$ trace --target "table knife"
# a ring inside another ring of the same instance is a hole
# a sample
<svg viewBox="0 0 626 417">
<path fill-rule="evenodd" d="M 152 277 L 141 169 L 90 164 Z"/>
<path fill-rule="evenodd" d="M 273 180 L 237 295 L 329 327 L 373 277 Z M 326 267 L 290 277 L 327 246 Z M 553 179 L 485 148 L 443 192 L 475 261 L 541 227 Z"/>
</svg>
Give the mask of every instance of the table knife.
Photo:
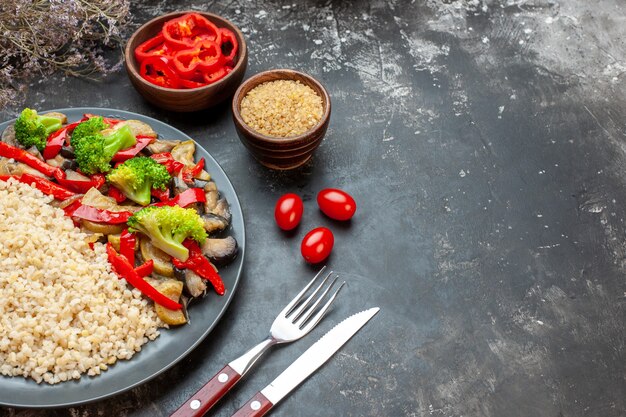
<svg viewBox="0 0 626 417">
<path fill-rule="evenodd" d="M 379 311 L 378 306 L 350 316 L 337 325 L 309 348 L 272 382 L 262 390 L 258 392 L 242 407 L 231 417 L 259 417 L 264 415 L 275 405 L 326 362 L 331 357 Z"/>
</svg>

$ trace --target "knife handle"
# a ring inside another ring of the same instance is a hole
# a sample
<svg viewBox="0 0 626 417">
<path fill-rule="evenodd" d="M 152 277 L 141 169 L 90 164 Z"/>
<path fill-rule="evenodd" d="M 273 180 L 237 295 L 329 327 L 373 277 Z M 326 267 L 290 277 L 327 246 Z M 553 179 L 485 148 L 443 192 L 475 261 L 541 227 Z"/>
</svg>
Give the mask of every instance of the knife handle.
<svg viewBox="0 0 626 417">
<path fill-rule="evenodd" d="M 222 369 L 169 417 L 201 417 L 241 379 L 241 375 L 234 370 L 228 365 Z"/>
<path fill-rule="evenodd" d="M 261 392 L 257 392 L 248 402 L 235 413 L 232 417 L 260 417 L 264 415 L 274 406 Z"/>
</svg>

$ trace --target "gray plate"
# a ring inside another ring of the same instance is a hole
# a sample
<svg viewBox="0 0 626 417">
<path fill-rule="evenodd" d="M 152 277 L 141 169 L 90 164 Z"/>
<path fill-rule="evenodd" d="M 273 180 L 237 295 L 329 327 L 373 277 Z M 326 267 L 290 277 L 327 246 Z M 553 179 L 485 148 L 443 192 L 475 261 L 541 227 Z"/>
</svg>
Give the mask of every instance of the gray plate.
<svg viewBox="0 0 626 417">
<path fill-rule="evenodd" d="M 171 367 L 192 351 L 212 330 L 225 311 L 235 292 L 243 266 L 245 242 L 245 232 L 242 211 L 235 190 L 223 170 L 208 152 L 196 144 L 196 159 L 204 157 L 206 162 L 205 167 L 217 185 L 220 192 L 229 202 L 232 213 L 232 226 L 228 233 L 236 239 L 239 245 L 239 253 L 236 259 L 227 266 L 219 269 L 227 290 L 225 295 L 221 297 L 210 290 L 206 297 L 192 304 L 189 309 L 191 324 L 168 330 L 162 329 L 161 334 L 156 340 L 148 343 L 130 360 L 121 360 L 97 377 L 84 376 L 79 380 L 50 385 L 43 383 L 39 384 L 21 377 L 12 377 L 0 376 L 0 406 L 39 408 L 60 407 L 67 407 L 101 400 L 121 393 L 148 381 Z M 70 122 L 79 120 L 85 112 L 123 119 L 137 119 L 147 123 L 164 138 L 186 140 L 190 139 L 186 134 L 164 123 L 152 118 L 126 111 L 100 108 L 74 108 L 53 110 L 66 114 Z M 0 133 L 4 130 L 11 121 L 0 124 Z"/>
</svg>

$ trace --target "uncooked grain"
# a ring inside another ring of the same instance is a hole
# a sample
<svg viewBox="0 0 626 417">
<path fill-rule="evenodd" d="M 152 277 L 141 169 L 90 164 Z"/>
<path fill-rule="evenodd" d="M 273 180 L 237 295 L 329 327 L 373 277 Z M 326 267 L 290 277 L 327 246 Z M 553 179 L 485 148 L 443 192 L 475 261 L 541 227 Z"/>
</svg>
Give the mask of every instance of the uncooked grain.
<svg viewBox="0 0 626 417">
<path fill-rule="evenodd" d="M 304 133 L 312 128 L 320 121 L 323 114 L 322 99 L 312 88 L 298 81 L 290 80 L 277 80 L 263 83 L 250 90 L 242 100 L 240 107 L 241 117 L 250 128 L 266 136 L 284 138 L 296 136 Z"/>
<path fill-rule="evenodd" d="M 86 242 L 87 235 L 76 228 L 62 210 L 48 205 L 51 199 L 35 189 L 11 179 L 8 183 L 0 180 L 0 373 L 9 376 L 20 376 L 52 384 L 89 375 L 97 375 L 120 359 L 130 359 L 144 344 L 158 336 L 158 327 L 162 326 L 153 308 L 138 290 L 133 289 L 111 272 L 104 246 L 96 243 L 93 252 Z"/>
</svg>

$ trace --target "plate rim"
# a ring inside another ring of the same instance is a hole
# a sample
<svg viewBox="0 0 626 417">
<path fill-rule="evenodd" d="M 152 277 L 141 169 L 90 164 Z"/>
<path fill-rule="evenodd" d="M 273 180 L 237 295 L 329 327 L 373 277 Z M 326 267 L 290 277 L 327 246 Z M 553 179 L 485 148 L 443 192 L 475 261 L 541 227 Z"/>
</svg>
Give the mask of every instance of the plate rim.
<svg viewBox="0 0 626 417">
<path fill-rule="evenodd" d="M 173 367 L 187 356 L 201 344 L 214 329 L 223 317 L 231 302 L 240 282 L 245 260 L 246 234 L 245 221 L 240 201 L 232 182 L 219 162 L 205 148 L 189 135 L 168 123 L 149 116 L 127 110 L 104 107 L 67 107 L 42 110 L 38 110 L 38 113 L 57 112 L 61 113 L 68 112 L 96 113 L 101 114 L 106 112 L 128 117 L 137 117 L 139 121 L 154 122 L 158 125 L 164 125 L 181 135 L 183 139 L 194 141 L 195 145 L 204 151 L 215 164 L 227 181 L 233 191 L 233 195 L 241 222 L 241 241 L 237 242 L 239 246 L 239 252 L 237 257 L 239 264 L 235 275 L 235 279 L 229 296 L 213 321 L 200 336 L 183 352 L 170 362 L 156 371 L 126 386 L 107 393 L 76 401 L 66 402 L 60 401 L 49 404 L 37 404 L 15 403 L 0 400 L 0 407 L 40 409 L 51 409 L 66 408 L 98 402 L 121 394 L 149 382 Z M 35 383 L 31 378 L 25 378 L 21 376 L 12 376 L 0 375 L 0 382 L 17 378 Z M 79 383 L 85 378 L 93 378 L 83 374 L 80 379 L 64 381 L 58 384 L 65 384 Z M 0 134 L 8 125 L 17 119 L 13 118 L 0 123 Z M 130 360 L 117 361 L 115 365 L 122 365 L 132 361 L 132 357 Z M 144 344 L 142 348 L 147 344 L 158 342 L 159 338 Z M 173 329 L 159 328 L 159 332 L 172 330 Z M 42 382 L 46 386 L 54 387 L 57 383 L 52 385 Z M 229 197 L 229 206 L 233 207 L 232 201 Z M 141 352 L 136 350 L 133 357 Z M 154 130 L 159 134 L 158 129 Z"/>
</svg>

